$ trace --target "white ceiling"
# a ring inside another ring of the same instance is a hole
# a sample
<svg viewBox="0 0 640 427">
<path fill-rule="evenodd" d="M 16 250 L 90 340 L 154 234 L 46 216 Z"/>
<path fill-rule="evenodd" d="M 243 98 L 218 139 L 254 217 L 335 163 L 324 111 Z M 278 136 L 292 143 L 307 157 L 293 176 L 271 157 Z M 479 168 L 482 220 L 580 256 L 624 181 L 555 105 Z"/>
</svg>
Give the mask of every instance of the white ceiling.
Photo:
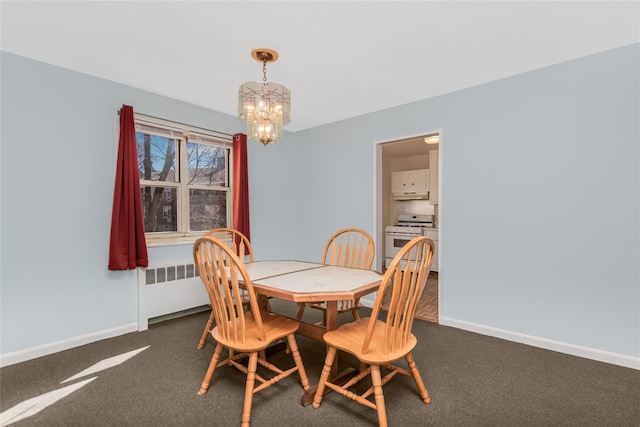
<svg viewBox="0 0 640 427">
<path fill-rule="evenodd" d="M 286 85 L 292 92 L 292 121 L 285 129 L 292 131 L 313 127 L 450 92 L 609 49 L 640 41 L 639 2 L 549 1 L 524 2 L 446 1 L 398 1 L 250 2 L 232 1 L 165 2 L 89 1 L 62 2 L 4 1 L 0 3 L 2 50 L 157 93 L 236 116 L 237 112 L 237 90 L 242 81 L 262 80 L 262 65 L 249 55 L 253 48 L 266 47 L 279 51 L 280 59 L 268 66 L 268 79 Z"/>
</svg>

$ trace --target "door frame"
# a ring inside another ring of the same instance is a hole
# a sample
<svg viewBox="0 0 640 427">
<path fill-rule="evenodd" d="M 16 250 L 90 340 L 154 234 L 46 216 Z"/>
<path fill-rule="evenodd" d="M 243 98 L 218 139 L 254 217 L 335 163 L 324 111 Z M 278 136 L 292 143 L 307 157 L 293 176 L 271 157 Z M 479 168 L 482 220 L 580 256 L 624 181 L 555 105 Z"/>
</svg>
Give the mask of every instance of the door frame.
<svg viewBox="0 0 640 427">
<path fill-rule="evenodd" d="M 382 146 L 387 143 L 392 143 L 409 139 L 413 139 L 430 134 L 438 133 L 440 137 L 438 161 L 438 215 L 439 219 L 438 228 L 438 243 L 439 247 L 438 260 L 438 323 L 441 323 L 443 294 L 444 272 L 442 268 L 443 262 L 443 254 L 442 250 L 443 246 L 442 234 L 443 224 L 442 218 L 443 194 L 443 163 L 444 149 L 443 151 L 444 132 L 442 128 L 427 130 L 414 134 L 400 136 L 373 141 L 373 198 L 373 237 L 376 248 L 383 248 L 385 236 L 383 231 L 382 218 Z M 384 258 L 381 251 L 377 249 L 374 261 L 374 270 L 382 272 L 384 268 Z M 361 302 L 368 307 L 372 307 L 375 301 L 376 293 L 367 295 L 368 298 L 363 298 Z"/>
</svg>

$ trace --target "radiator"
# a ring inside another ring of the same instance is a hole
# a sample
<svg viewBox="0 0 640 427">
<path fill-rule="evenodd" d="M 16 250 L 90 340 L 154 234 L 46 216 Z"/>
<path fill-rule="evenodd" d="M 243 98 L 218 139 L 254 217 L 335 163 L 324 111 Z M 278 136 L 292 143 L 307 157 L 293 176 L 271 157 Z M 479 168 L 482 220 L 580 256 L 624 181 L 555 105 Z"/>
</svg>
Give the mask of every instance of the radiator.
<svg viewBox="0 0 640 427">
<path fill-rule="evenodd" d="M 145 268 L 138 268 L 138 331 L 148 330 L 149 319 L 170 314 L 189 309 L 206 305 L 209 301 L 208 296 L 197 272 L 193 262 L 187 262 L 153 266 Z"/>
</svg>

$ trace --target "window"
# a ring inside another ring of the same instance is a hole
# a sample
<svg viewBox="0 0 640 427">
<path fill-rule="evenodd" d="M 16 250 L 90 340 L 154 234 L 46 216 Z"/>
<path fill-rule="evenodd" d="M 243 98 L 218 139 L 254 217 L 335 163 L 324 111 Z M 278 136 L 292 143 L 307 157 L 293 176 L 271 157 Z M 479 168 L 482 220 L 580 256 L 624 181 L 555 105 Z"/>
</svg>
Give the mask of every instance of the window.
<svg viewBox="0 0 640 427">
<path fill-rule="evenodd" d="M 136 114 L 136 137 L 145 232 L 148 239 L 171 239 L 198 235 L 207 230 L 218 227 L 227 227 L 231 217 L 231 206 L 230 163 L 232 142 L 229 136 L 210 131 Z"/>
</svg>

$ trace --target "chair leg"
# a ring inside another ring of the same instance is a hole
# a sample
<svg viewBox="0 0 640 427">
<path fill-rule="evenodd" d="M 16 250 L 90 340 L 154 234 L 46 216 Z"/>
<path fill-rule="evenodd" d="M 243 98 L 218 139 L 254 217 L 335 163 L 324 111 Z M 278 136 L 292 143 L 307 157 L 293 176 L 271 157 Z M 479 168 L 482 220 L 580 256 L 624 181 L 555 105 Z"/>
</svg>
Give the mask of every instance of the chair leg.
<svg viewBox="0 0 640 427">
<path fill-rule="evenodd" d="M 300 321 L 302 317 L 306 307 L 306 303 L 298 303 L 298 311 L 296 316 L 296 320 Z"/>
<path fill-rule="evenodd" d="M 378 418 L 378 422 L 380 427 L 387 427 L 388 425 L 385 406 L 380 369 L 379 365 L 371 365 L 371 376 L 372 382 L 374 389 L 374 395 L 376 407 Z"/>
<path fill-rule="evenodd" d="M 325 363 L 323 367 L 321 375 L 313 402 L 312 406 L 316 409 L 320 406 L 323 397 L 325 386 L 331 372 L 331 369 L 335 359 L 337 349 L 333 347 L 328 347 Z"/>
<path fill-rule="evenodd" d="M 404 357 L 410 369 L 413 378 L 416 384 L 421 398 L 425 404 L 430 404 L 430 397 L 427 391 L 420 374 L 414 359 L 411 353 L 409 353 Z"/>
<path fill-rule="evenodd" d="M 222 344 L 217 343 L 216 347 L 207 371 L 198 393 L 200 395 L 204 395 L 207 391 L 209 387 L 210 381 L 216 368 L 220 358 L 223 348 Z"/>
<path fill-rule="evenodd" d="M 201 349 L 205 346 L 207 338 L 210 332 L 214 319 L 214 315 L 213 310 L 212 310 L 200 340 L 197 349 Z"/>
<path fill-rule="evenodd" d="M 308 379 L 304 365 L 301 358 L 295 337 L 293 334 L 287 336 L 288 342 L 288 347 L 293 357 L 295 363 L 298 369 L 298 373 L 301 381 L 302 386 L 305 391 L 309 389 L 310 385 Z"/>
<path fill-rule="evenodd" d="M 254 394 L 256 370 L 257 370 L 257 364 L 258 354 L 259 353 L 255 352 L 250 353 L 248 367 L 245 391 L 243 410 L 242 416 L 241 427 L 250 427 L 251 410 L 253 394 Z"/>
</svg>

